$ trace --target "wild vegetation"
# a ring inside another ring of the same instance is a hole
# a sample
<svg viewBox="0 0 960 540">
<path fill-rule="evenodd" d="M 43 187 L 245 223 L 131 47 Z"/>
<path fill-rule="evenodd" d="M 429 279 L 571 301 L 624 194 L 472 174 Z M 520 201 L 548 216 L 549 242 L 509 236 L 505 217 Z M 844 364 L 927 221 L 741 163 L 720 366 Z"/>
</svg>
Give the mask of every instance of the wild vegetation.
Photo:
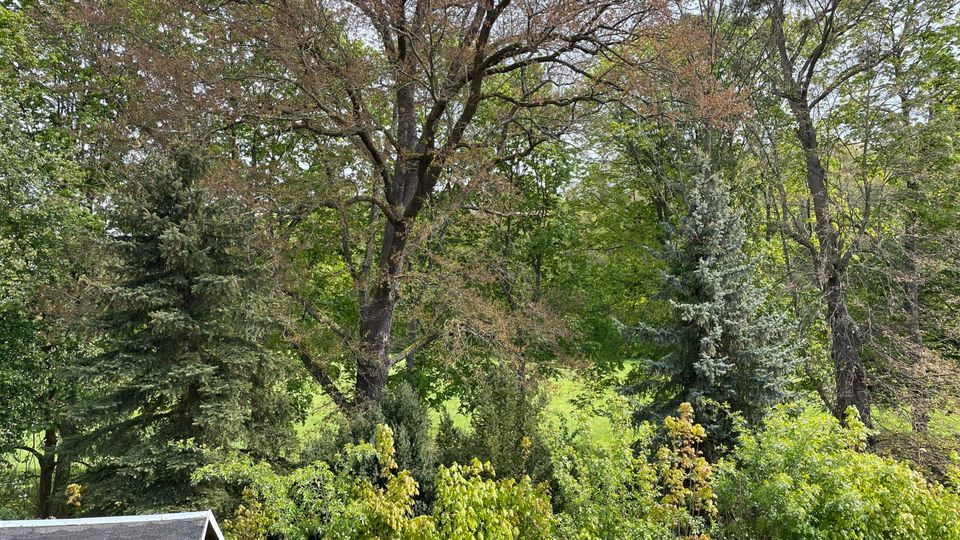
<svg viewBox="0 0 960 540">
<path fill-rule="evenodd" d="M 0 7 L 0 520 L 214 509 L 230 539 L 705 539 L 960 538 L 960 13 L 954 0 L 711 0 L 664 2 L 657 0 L 15 0 Z"/>
</svg>

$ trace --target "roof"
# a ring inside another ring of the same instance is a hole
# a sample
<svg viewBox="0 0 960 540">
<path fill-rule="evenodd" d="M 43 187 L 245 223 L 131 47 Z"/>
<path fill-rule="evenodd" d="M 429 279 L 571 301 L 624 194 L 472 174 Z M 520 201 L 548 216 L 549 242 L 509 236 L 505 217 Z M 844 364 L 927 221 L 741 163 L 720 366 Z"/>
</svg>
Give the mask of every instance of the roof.
<svg viewBox="0 0 960 540">
<path fill-rule="evenodd" d="M 223 540 L 222 534 L 211 511 L 193 512 L 132 516 L 100 517 L 95 518 L 0 521 L 0 540 L 125 540 L 129 539 L 144 540 Z"/>
</svg>

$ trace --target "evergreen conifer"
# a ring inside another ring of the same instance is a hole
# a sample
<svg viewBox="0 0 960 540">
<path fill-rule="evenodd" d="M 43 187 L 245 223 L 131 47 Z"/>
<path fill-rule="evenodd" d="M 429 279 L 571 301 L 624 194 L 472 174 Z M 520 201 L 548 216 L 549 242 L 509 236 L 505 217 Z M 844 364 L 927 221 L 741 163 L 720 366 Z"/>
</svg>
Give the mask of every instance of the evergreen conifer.
<svg viewBox="0 0 960 540">
<path fill-rule="evenodd" d="M 667 267 L 663 275 L 662 296 L 671 303 L 672 324 L 658 328 L 642 325 L 624 331 L 630 336 L 651 341 L 669 350 L 668 354 L 645 364 L 646 378 L 640 389 L 652 394 L 651 405 L 641 408 L 641 417 L 659 421 L 685 401 L 692 404 L 699 423 L 707 429 L 707 442 L 713 448 L 730 447 L 734 439 L 732 413 L 738 413 L 749 423 L 756 423 L 771 406 L 783 398 L 788 375 L 795 365 L 795 355 L 783 317 L 765 310 L 766 293 L 757 283 L 755 261 L 744 251 L 746 238 L 741 216 L 731 207 L 728 187 L 718 175 L 703 172 L 695 175 L 679 195 L 682 209 L 675 223 L 664 223 L 666 241 L 661 255 Z"/>
<path fill-rule="evenodd" d="M 85 477 L 92 490 L 85 500 L 111 509 L 143 511 L 170 508 L 191 508 L 198 495 L 190 484 L 190 475 L 205 462 L 205 451 L 228 448 L 275 458 L 290 441 L 290 419 L 296 403 L 286 385 L 290 379 L 285 372 L 288 363 L 262 346 L 265 321 L 257 319 L 262 299 L 258 266 L 243 245 L 250 232 L 238 204 L 226 198 L 214 199 L 202 185 L 204 164 L 191 154 L 181 153 L 173 159 L 153 159 L 140 169 L 117 196 L 110 225 L 112 251 L 116 256 L 116 277 L 104 291 L 106 306 L 99 325 L 103 335 L 102 352 L 84 363 L 79 374 L 99 398 L 85 403 L 77 413 L 88 430 L 80 436 L 79 447 L 97 456 Z"/>
</svg>

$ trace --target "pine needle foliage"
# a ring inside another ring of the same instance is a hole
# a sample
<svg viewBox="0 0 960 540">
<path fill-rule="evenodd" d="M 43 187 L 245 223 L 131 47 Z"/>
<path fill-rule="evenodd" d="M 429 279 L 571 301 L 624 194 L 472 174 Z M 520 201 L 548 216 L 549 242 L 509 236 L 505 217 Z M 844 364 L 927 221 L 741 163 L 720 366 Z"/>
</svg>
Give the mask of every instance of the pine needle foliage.
<svg viewBox="0 0 960 540">
<path fill-rule="evenodd" d="M 251 231 L 239 205 L 224 197 L 214 198 L 203 186 L 204 164 L 190 153 L 181 153 L 170 159 L 152 158 L 130 178 L 116 198 L 111 223 L 111 252 L 116 255 L 114 278 L 104 292 L 106 305 L 98 325 L 103 337 L 102 353 L 84 362 L 79 374 L 98 398 L 84 403 L 78 414 L 89 429 L 80 437 L 80 447 L 96 457 L 84 479 L 92 488 L 86 500 L 94 506 L 135 511 L 190 507 L 197 495 L 190 483 L 190 475 L 205 463 L 204 450 L 238 448 L 255 455 L 281 455 L 285 443 L 290 443 L 289 420 L 295 409 L 286 385 L 285 360 L 261 346 L 268 324 L 258 318 L 262 301 L 258 266 L 244 245 Z"/>
<path fill-rule="evenodd" d="M 645 363 L 645 377 L 638 389 L 652 397 L 650 405 L 640 408 L 642 418 L 659 421 L 685 402 L 693 403 L 713 449 L 730 448 L 734 437 L 734 413 L 752 424 L 758 422 L 769 407 L 784 398 L 786 381 L 796 363 L 784 317 L 765 310 L 766 294 L 757 282 L 755 261 L 745 251 L 746 236 L 740 214 L 731 207 L 728 186 L 718 175 L 703 172 L 694 175 L 686 185 L 675 186 L 683 206 L 676 223 L 664 223 L 666 241 L 660 254 L 667 267 L 662 278 L 662 297 L 670 303 L 673 321 L 665 327 L 641 326 L 623 329 L 628 337 L 655 343 L 668 353 Z"/>
</svg>

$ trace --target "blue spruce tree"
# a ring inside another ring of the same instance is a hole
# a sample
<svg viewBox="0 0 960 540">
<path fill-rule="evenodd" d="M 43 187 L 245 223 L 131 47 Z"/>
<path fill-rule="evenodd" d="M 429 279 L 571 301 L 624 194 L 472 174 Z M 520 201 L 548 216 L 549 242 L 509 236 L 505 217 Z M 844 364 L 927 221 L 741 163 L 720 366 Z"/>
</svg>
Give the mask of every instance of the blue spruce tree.
<svg viewBox="0 0 960 540">
<path fill-rule="evenodd" d="M 641 408 L 640 415 L 644 419 L 658 420 L 671 413 L 683 402 L 691 402 L 698 420 L 708 431 L 708 453 L 713 454 L 731 447 L 735 439 L 733 413 L 737 413 L 749 423 L 757 423 L 771 406 L 783 398 L 787 379 L 797 362 L 783 317 L 765 310 L 766 294 L 756 281 L 755 262 L 744 250 L 746 236 L 740 214 L 731 208 L 728 186 L 717 176 L 704 172 L 694 175 L 687 186 L 679 186 L 678 200 L 682 201 L 679 215 L 674 223 L 664 223 L 665 245 L 661 255 L 667 266 L 663 276 L 662 297 L 670 303 L 672 323 L 658 328 L 643 325 L 624 330 L 628 336 L 658 345 L 669 353 L 644 365 L 645 377 L 638 389 L 653 398 L 649 405 Z"/>
</svg>

